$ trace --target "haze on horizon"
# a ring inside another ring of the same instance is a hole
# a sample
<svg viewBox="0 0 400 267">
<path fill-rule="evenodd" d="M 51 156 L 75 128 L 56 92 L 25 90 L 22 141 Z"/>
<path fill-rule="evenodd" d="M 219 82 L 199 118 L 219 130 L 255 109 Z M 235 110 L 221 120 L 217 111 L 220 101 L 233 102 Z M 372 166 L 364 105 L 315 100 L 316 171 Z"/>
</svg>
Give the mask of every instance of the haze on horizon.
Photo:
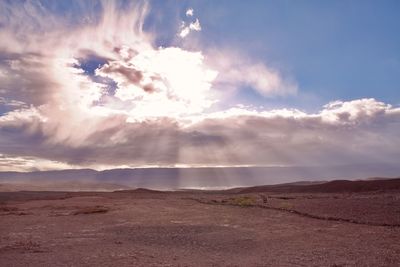
<svg viewBox="0 0 400 267">
<path fill-rule="evenodd" d="M 337 1 L 333 2 L 305 1 L 217 1 L 0 1 L 0 171 L 21 171 L 81 168 L 106 169 L 130 167 L 303 166 L 377 165 L 388 166 L 399 164 L 400 155 L 400 44 L 398 11 L 400 6 L 398 1 Z"/>
</svg>

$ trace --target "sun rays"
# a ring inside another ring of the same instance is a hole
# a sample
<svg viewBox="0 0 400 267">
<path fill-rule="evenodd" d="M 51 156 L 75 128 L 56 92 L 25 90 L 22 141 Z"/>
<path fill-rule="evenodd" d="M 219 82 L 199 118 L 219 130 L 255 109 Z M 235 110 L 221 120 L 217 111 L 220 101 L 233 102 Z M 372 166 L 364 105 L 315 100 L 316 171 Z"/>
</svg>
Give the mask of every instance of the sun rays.
<svg viewBox="0 0 400 267">
<path fill-rule="evenodd" d="M 381 162 L 394 163 L 398 157 L 400 108 L 372 98 L 330 102 L 318 111 L 310 112 L 290 107 L 272 109 L 268 105 L 246 104 L 238 92 L 249 91 L 262 100 L 288 96 L 295 98 L 300 89 L 298 82 L 265 62 L 229 46 L 206 46 L 200 39 L 210 25 L 195 10 L 185 7 L 180 17 L 171 20 L 171 38 L 162 41 L 152 27 L 145 27 L 147 19 L 154 17 L 149 2 L 87 1 L 81 2 L 57 15 L 53 9 L 30 1 L 22 3 L 12 1 L 0 4 L 0 155 L 5 167 L 9 161 L 10 168 L 17 170 L 73 168 L 86 168 L 103 169 L 125 167 L 188 167 L 289 166 Z M 225 184 L 230 174 L 219 171 L 220 184 Z M 193 32 L 180 38 L 178 33 L 186 27 Z M 250 171 L 242 174 L 251 181 L 253 175 Z"/>
</svg>

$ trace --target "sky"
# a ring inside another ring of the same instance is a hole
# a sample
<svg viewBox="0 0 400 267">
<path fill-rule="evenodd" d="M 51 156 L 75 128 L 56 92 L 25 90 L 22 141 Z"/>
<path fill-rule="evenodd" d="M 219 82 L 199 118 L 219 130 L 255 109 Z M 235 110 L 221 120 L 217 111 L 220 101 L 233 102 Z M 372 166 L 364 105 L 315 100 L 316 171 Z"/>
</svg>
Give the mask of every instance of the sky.
<svg viewBox="0 0 400 267">
<path fill-rule="evenodd" d="M 0 171 L 26 171 L 77 168 L 104 169 L 134 167 L 307 166 L 333 166 L 347 164 L 398 164 L 400 156 L 400 38 L 399 1 L 174 1 L 21 1 L 2 0 L 0 6 Z"/>
</svg>

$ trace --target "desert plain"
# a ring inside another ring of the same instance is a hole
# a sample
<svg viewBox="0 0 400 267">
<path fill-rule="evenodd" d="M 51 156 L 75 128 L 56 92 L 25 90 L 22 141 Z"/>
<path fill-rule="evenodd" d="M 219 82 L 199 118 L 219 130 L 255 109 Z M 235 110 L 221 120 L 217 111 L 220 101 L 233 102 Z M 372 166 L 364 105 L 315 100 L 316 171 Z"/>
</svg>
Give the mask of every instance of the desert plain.
<svg viewBox="0 0 400 267">
<path fill-rule="evenodd" d="M 124 190 L 109 192 L 56 192 L 34 191 L 0 192 L 0 266 L 400 266 L 400 179 L 370 181 L 338 181 L 314 184 L 294 184 L 271 186 L 263 186 L 216 191 L 189 190 L 171 191 L 155 191 L 146 189 Z"/>
</svg>

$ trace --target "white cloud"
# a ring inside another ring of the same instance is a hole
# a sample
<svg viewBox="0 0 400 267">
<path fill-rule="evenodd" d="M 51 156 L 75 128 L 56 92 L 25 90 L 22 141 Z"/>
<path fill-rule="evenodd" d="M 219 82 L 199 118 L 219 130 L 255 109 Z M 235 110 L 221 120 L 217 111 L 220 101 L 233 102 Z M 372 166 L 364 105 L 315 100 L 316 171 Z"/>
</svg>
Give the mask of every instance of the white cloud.
<svg viewBox="0 0 400 267">
<path fill-rule="evenodd" d="M 339 101 L 335 101 L 328 104 L 324 106 L 325 109 L 321 112 L 322 120 L 333 123 L 350 124 L 358 124 L 366 121 L 372 118 L 378 117 L 381 115 L 385 115 L 386 112 L 398 112 L 398 109 L 391 110 L 392 106 L 384 103 L 383 102 L 379 102 L 372 98 L 368 99 L 361 99 L 347 102 Z"/>
<path fill-rule="evenodd" d="M 235 90 L 239 89 L 243 86 L 247 86 L 254 89 L 263 96 L 267 97 L 279 95 L 286 95 L 295 94 L 298 90 L 296 82 L 289 78 L 284 76 L 277 70 L 269 67 L 263 63 L 252 60 L 231 51 L 222 51 L 212 50 L 207 53 L 207 64 L 220 72 L 215 83 L 216 87 L 220 89 L 231 90 Z"/>
<path fill-rule="evenodd" d="M 128 112 L 132 114 L 130 121 L 149 117 L 162 116 L 177 117 L 202 112 L 212 104 L 212 100 L 208 96 L 212 83 L 218 73 L 210 69 L 203 63 L 203 55 L 199 52 L 189 52 L 176 47 L 153 50 L 142 51 L 128 61 L 124 62 L 117 61 L 111 62 L 98 69 L 97 74 L 106 77 L 110 78 L 117 82 L 118 87 L 114 96 L 123 101 L 130 101 L 132 109 Z"/>
<path fill-rule="evenodd" d="M 208 93 L 217 74 L 204 63 L 204 55 L 200 52 L 194 52 L 175 47 L 163 48 L 153 48 L 151 35 L 142 31 L 142 26 L 147 10 L 146 6 L 137 5 L 128 11 L 118 11 L 112 2 L 106 2 L 103 16 L 98 23 L 76 28 L 66 28 L 58 24 L 54 29 L 45 28 L 47 18 L 37 15 L 28 18 L 38 22 L 46 32 L 46 39 L 41 38 L 43 34 L 27 27 L 18 26 L 8 23 L 1 35 L 5 38 L 0 47 L 0 53 L 7 59 L 0 61 L 1 69 L 10 74 L 1 78 L 1 89 L 5 92 L 2 99 L 8 103 L 24 103 L 28 106 L 33 105 L 34 109 L 47 121 L 44 132 L 49 143 L 61 142 L 77 147 L 98 130 L 107 127 L 102 125 L 104 119 L 110 117 L 118 117 L 117 121 L 136 121 L 159 116 L 176 117 L 201 112 L 213 103 Z M 90 77 L 80 68 L 81 60 L 89 60 L 93 56 L 103 59 L 106 63 L 94 72 L 98 75 L 95 80 Z M 110 85 L 99 80 L 102 77 L 117 84 L 113 91 L 109 89 Z M 20 20 L 12 12 L 8 21 Z M 81 125 L 85 125 L 78 133 L 74 130 Z M 2 120 L 11 117 L 8 113 Z M 62 38 L 63 42 L 53 42 Z M 24 40 L 18 40 L 22 35 Z M 27 24 L 34 23 L 28 20 Z M 198 28 L 197 22 L 194 28 Z"/>
<path fill-rule="evenodd" d="M 15 12 L 1 16 L 0 24 L 6 25 L 0 33 L 0 71 L 0 104 L 9 109 L 0 116 L 0 152 L 5 162 L 15 163 L 16 168 L 32 169 L 32 162 L 46 161 L 41 166 L 56 166 L 55 162 L 69 166 L 84 166 L 97 168 L 101 166 L 186 165 L 261 165 L 326 164 L 358 162 L 390 162 L 399 158 L 400 109 L 372 99 L 333 102 L 325 106 L 321 112 L 310 114 L 298 110 L 286 109 L 258 111 L 243 107 L 212 113 L 208 109 L 214 101 L 225 101 L 211 97 L 216 89 L 229 88 L 234 90 L 243 85 L 250 86 L 264 96 L 292 94 L 297 90 L 297 85 L 281 73 L 265 64 L 222 49 L 217 52 L 190 51 L 177 47 L 155 48 L 152 43 L 154 36 L 141 30 L 147 10 L 146 6 L 135 6 L 128 12 L 117 11 L 112 2 L 107 2 L 103 17 L 97 21 L 78 27 L 67 28 L 55 18 L 47 18 L 26 9 L 9 7 Z M 82 67 L 85 60 L 100 59 L 104 62 L 94 71 L 95 75 L 88 75 Z M 183 27 L 187 32 L 202 30 L 198 19 Z"/>
<path fill-rule="evenodd" d="M 36 171 L 40 170 L 43 171 L 47 170 L 66 169 L 70 169 L 74 168 L 74 166 L 60 162 L 42 159 L 40 158 L 30 157 L 8 156 L 0 154 L 0 171 L 23 171 L 21 172 L 28 171 Z"/>
<path fill-rule="evenodd" d="M 190 9 L 187 9 L 185 14 L 186 14 L 187 17 L 190 17 L 194 15 L 194 10 L 192 8 L 188 8 Z"/>
<path fill-rule="evenodd" d="M 26 103 L 24 103 L 24 102 L 11 99 L 12 100 L 7 99 L 3 97 L 0 97 L 0 105 L 2 105 L 15 108 L 19 108 L 26 107 Z"/>
<path fill-rule="evenodd" d="M 190 23 L 189 28 L 192 30 L 197 31 L 201 31 L 201 27 L 200 23 L 198 19 L 196 19 L 195 22 Z"/>
<path fill-rule="evenodd" d="M 192 22 L 188 23 L 187 23 L 183 21 L 181 23 L 180 30 L 178 34 L 181 38 L 185 38 L 190 32 L 195 31 L 200 31 L 202 30 L 200 22 L 198 18 L 196 18 L 196 20 Z"/>
<path fill-rule="evenodd" d="M 180 31 L 179 34 L 179 35 L 181 38 L 185 38 L 190 32 L 190 28 L 187 26 L 183 26 Z"/>
</svg>

